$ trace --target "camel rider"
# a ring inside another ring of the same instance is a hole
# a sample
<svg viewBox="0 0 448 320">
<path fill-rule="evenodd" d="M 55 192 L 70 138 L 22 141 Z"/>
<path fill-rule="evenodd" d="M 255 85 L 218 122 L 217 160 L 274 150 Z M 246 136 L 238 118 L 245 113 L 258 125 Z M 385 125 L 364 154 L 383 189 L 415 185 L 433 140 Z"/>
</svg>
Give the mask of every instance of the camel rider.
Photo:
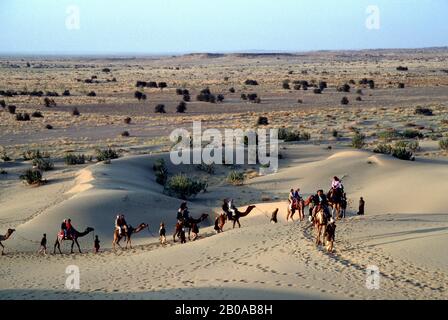
<svg viewBox="0 0 448 320">
<path fill-rule="evenodd" d="M 118 214 L 115 222 L 115 226 L 118 230 L 119 231 L 119 235 L 122 236 L 124 231 L 124 235 L 128 234 L 127 233 L 128 226 L 127 225 L 125 218 L 123 214 L 119 215 Z"/>
<path fill-rule="evenodd" d="M 291 189 L 289 194 L 288 199 L 290 205 L 289 206 L 290 210 L 292 210 L 293 205 L 295 197 L 295 193 L 293 189 Z"/>
<path fill-rule="evenodd" d="M 61 225 L 61 230 L 63 234 L 64 239 L 67 238 L 67 221 L 68 220 L 64 219 Z"/>
<path fill-rule="evenodd" d="M 339 178 L 335 176 L 333 179 L 332 183 L 331 184 L 331 188 L 336 190 L 337 189 L 342 189 L 342 183 Z"/>
<path fill-rule="evenodd" d="M 329 218 L 331 217 L 330 213 L 328 209 L 328 201 L 327 197 L 324 193 L 323 190 L 319 190 L 317 194 L 318 204 L 317 208 L 322 208 L 324 212 L 327 216 Z M 317 209 L 316 212 L 317 214 Z"/>
<path fill-rule="evenodd" d="M 71 236 L 73 231 L 73 227 L 71 223 L 71 219 L 68 219 L 66 222 L 66 237 L 70 237 Z"/>
<path fill-rule="evenodd" d="M 299 187 L 294 193 L 294 198 L 296 201 L 300 201 L 302 198 L 300 194 L 300 190 L 301 191 Z"/>
<path fill-rule="evenodd" d="M 237 210 L 234 204 L 234 200 L 232 199 L 230 199 L 228 203 L 228 209 L 232 216 L 232 217 L 236 217 L 236 212 Z"/>
<path fill-rule="evenodd" d="M 189 213 L 187 205 L 187 202 L 182 202 L 184 203 L 181 203 L 180 207 L 178 210 L 177 217 L 178 223 L 179 223 L 183 224 L 186 220 L 187 222 L 189 218 Z"/>
</svg>

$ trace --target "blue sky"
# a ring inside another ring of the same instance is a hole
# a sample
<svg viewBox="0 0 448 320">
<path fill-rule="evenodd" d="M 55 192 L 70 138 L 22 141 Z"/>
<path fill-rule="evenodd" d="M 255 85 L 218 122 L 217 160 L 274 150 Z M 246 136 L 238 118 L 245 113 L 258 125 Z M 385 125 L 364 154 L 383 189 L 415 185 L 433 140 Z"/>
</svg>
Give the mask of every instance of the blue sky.
<svg viewBox="0 0 448 320">
<path fill-rule="evenodd" d="M 391 48 L 410 48 L 440 46 L 448 46 L 448 1 L 440 0 L 265 0 L 96 0 L 0 0 L 0 53 L 95 54 L 124 54 L 210 52 L 228 52 L 256 50 L 277 51 L 301 51 L 335 49 Z M 376 5 L 380 10 L 380 30 L 370 30 L 364 25 L 368 15 L 365 10 L 370 5 Z M 70 4 L 79 7 L 80 29 L 70 30 L 66 28 L 67 8 Z"/>
</svg>

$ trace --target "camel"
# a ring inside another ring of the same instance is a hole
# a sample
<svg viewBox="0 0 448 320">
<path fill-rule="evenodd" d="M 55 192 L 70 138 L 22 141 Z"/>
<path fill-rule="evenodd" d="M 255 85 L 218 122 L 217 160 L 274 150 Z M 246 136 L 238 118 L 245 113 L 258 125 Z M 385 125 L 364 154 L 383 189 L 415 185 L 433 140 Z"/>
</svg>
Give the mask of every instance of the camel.
<svg viewBox="0 0 448 320">
<path fill-rule="evenodd" d="M 326 227 L 328 223 L 328 220 L 323 207 L 319 207 L 315 215 L 313 220 L 316 232 L 316 245 L 320 245 L 321 244 L 325 245 L 325 239 Z M 321 237 L 323 237 L 323 241 L 321 241 Z"/>
<path fill-rule="evenodd" d="M 305 205 L 305 201 L 301 199 L 301 200 L 293 202 L 292 206 L 288 205 L 288 210 L 287 219 L 286 219 L 288 222 L 290 217 L 294 223 L 294 215 L 297 210 L 299 213 L 299 217 L 300 221 L 303 221 L 304 219 L 304 213 Z"/>
<path fill-rule="evenodd" d="M 222 233 L 223 231 L 223 229 L 227 221 L 227 215 L 223 213 L 222 213 L 216 218 L 215 223 L 215 228 L 214 228 L 217 233 Z"/>
<path fill-rule="evenodd" d="M 235 229 L 237 223 L 240 229 L 241 228 L 240 219 L 249 215 L 252 211 L 252 210 L 256 208 L 256 206 L 252 205 L 248 207 L 245 212 L 240 212 L 237 208 L 235 211 L 235 215 L 231 217 L 229 215 L 228 219 L 232 221 L 233 221 L 233 229 Z"/>
<path fill-rule="evenodd" d="M 64 238 L 64 234 L 63 231 L 60 231 L 57 236 L 57 238 L 54 245 L 54 254 L 56 254 L 56 247 L 61 255 L 62 254 L 61 249 L 61 245 L 63 241 L 70 240 L 72 241 L 71 248 L 71 254 L 75 253 L 74 252 L 73 250 L 75 242 L 78 248 L 80 254 L 81 252 L 82 254 L 78 240 L 78 238 L 84 237 L 85 236 L 94 231 L 94 228 L 89 227 L 83 232 L 78 232 L 77 230 L 73 229 L 70 235 L 66 238 Z"/>
<path fill-rule="evenodd" d="M 327 197 L 329 205 L 332 209 L 332 216 L 339 220 L 341 219 L 342 201 L 343 203 L 342 195 L 338 195 L 333 188 L 328 192 Z M 336 215 L 335 217 L 335 213 L 336 211 Z"/>
<path fill-rule="evenodd" d="M 3 244 L 2 245 L 2 241 L 4 241 L 8 240 L 11 236 L 16 230 L 14 229 L 8 229 L 6 234 L 4 235 L 0 235 L 0 246 L 2 247 L 2 251 L 1 255 L 4 255 L 4 250 L 5 248 Z"/>
<path fill-rule="evenodd" d="M 132 249 L 132 245 L 131 240 L 132 235 L 135 234 L 139 233 L 149 227 L 149 225 L 144 223 L 141 223 L 136 229 L 131 226 L 128 227 L 126 232 L 122 232 L 125 233 L 120 235 L 119 229 L 115 228 L 114 233 L 113 241 L 112 245 L 114 250 L 116 249 L 116 245 L 121 248 L 120 241 L 124 238 L 126 238 L 126 244 L 125 249 L 129 248 Z"/>
<path fill-rule="evenodd" d="M 188 228 L 188 239 L 191 240 L 191 230 L 208 218 L 209 214 L 202 214 L 200 218 L 199 219 L 189 218 L 188 221 L 183 222 L 183 223 L 178 221 L 175 228 L 175 232 L 173 236 L 173 241 L 176 242 L 176 237 L 180 237 L 183 227 Z"/>
</svg>

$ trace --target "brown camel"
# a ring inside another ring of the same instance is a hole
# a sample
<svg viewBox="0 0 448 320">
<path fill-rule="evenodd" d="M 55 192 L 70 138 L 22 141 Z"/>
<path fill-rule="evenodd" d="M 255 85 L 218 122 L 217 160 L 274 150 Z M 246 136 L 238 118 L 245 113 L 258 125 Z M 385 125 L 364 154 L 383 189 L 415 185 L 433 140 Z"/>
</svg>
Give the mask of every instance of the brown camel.
<svg viewBox="0 0 448 320">
<path fill-rule="evenodd" d="M 188 228 L 188 239 L 191 240 L 191 232 L 192 228 L 196 227 L 201 223 L 207 219 L 209 215 L 207 214 L 202 214 L 200 218 L 199 219 L 195 219 L 191 217 L 187 221 L 181 222 L 178 221 L 175 228 L 175 232 L 173 236 L 173 241 L 176 242 L 176 237 L 180 237 L 183 228 Z"/>
<path fill-rule="evenodd" d="M 325 239 L 326 227 L 328 223 L 328 220 L 323 207 L 318 207 L 313 220 L 316 232 L 316 245 L 320 245 L 321 244 L 325 245 Z M 323 241 L 321 241 L 321 236 L 323 239 Z"/>
<path fill-rule="evenodd" d="M 217 233 L 222 233 L 223 231 L 223 229 L 227 221 L 227 215 L 223 213 L 222 213 L 216 218 L 215 222 L 215 226 L 214 228 Z"/>
<path fill-rule="evenodd" d="M 4 255 L 4 248 L 5 248 L 3 244 L 2 245 L 2 241 L 4 241 L 8 240 L 11 236 L 16 230 L 14 229 L 8 229 L 6 234 L 4 235 L 0 235 L 0 246 L 2 247 L 2 251 L 1 255 Z"/>
<path fill-rule="evenodd" d="M 64 238 L 64 234 L 63 231 L 59 232 L 57 236 L 57 238 L 54 245 L 54 255 L 56 252 L 56 247 L 61 255 L 62 254 L 61 250 L 61 246 L 62 242 L 68 240 L 68 241 L 72 241 L 71 248 L 71 254 L 73 254 L 73 252 L 75 242 L 78 248 L 80 254 L 81 252 L 82 254 L 78 240 L 78 238 L 84 237 L 85 236 L 94 231 L 94 228 L 89 227 L 83 232 L 78 232 L 78 231 L 74 229 L 68 237 Z"/>
<path fill-rule="evenodd" d="M 339 220 L 341 219 L 341 213 L 343 200 L 342 198 L 342 194 L 338 194 L 342 191 L 335 192 L 337 191 L 334 189 L 332 189 L 328 192 L 327 197 L 329 205 L 332 209 L 332 216 Z M 335 214 L 336 211 L 336 216 Z"/>
<path fill-rule="evenodd" d="M 257 206 L 252 205 L 248 207 L 245 212 L 241 212 L 237 209 L 234 216 L 230 218 L 228 216 L 229 220 L 233 221 L 233 228 L 234 230 L 237 223 L 240 229 L 241 228 L 240 219 L 249 215 L 256 207 Z"/>
<path fill-rule="evenodd" d="M 114 231 L 114 236 L 112 245 L 114 250 L 116 249 L 116 245 L 121 248 L 120 241 L 124 238 L 126 238 L 126 244 L 125 249 L 129 248 L 132 249 L 132 245 L 131 240 L 132 235 L 135 234 L 139 233 L 149 227 L 149 225 L 144 223 L 141 223 L 136 229 L 131 226 L 128 227 L 126 232 L 123 232 L 120 236 L 119 230 L 116 228 Z"/>
<path fill-rule="evenodd" d="M 301 200 L 292 202 L 294 203 L 292 205 L 291 207 L 288 203 L 288 209 L 287 220 L 288 222 L 290 217 L 294 223 L 294 215 L 297 210 L 299 213 L 299 217 L 300 221 L 303 221 L 305 217 L 304 218 L 305 201 L 301 199 Z"/>
</svg>

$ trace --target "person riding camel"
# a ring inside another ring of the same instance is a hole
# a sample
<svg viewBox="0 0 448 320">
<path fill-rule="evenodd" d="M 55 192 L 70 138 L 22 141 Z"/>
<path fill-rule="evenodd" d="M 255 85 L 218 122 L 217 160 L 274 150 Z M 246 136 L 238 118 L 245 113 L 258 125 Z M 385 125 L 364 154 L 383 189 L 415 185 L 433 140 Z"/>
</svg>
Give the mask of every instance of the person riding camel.
<svg viewBox="0 0 448 320">
<path fill-rule="evenodd" d="M 66 238 L 68 238 L 72 235 L 73 231 L 73 227 L 71 223 L 71 219 L 67 219 L 69 220 L 66 220 Z"/>
<path fill-rule="evenodd" d="M 299 188 L 297 188 L 295 192 L 294 190 L 294 199 L 297 201 L 301 201 L 302 199 L 301 195 L 300 194 L 301 189 Z"/>
<path fill-rule="evenodd" d="M 232 216 L 232 218 L 237 216 L 236 215 L 237 209 L 234 204 L 234 200 L 232 199 L 231 198 L 228 202 L 228 209 Z"/>
<path fill-rule="evenodd" d="M 335 176 L 332 181 L 331 185 L 331 189 L 330 196 L 332 201 L 337 201 L 339 204 L 342 200 L 342 197 L 344 193 L 344 189 L 342 183 L 342 182 L 339 178 Z"/>
<path fill-rule="evenodd" d="M 331 217 L 330 213 L 328 209 L 328 204 L 329 206 L 328 200 L 326 196 L 323 191 L 324 190 L 318 190 L 317 194 L 315 197 L 317 204 L 314 209 L 313 216 L 315 216 L 319 210 L 323 210 L 325 215 L 329 218 Z"/>
<path fill-rule="evenodd" d="M 118 214 L 115 222 L 115 226 L 118 231 L 119 231 L 119 235 L 122 236 L 124 232 L 124 236 L 125 235 L 127 234 L 127 230 L 128 228 L 127 223 L 123 214 L 119 215 Z"/>
<path fill-rule="evenodd" d="M 68 238 L 67 237 L 67 221 L 68 220 L 64 219 L 61 225 L 61 231 L 63 234 L 64 239 Z"/>
<path fill-rule="evenodd" d="M 290 206 L 289 204 L 289 209 L 292 210 L 293 208 L 293 206 L 295 198 L 295 193 L 293 189 L 291 189 L 289 194 L 288 199 Z"/>
<path fill-rule="evenodd" d="M 188 209 L 187 202 L 182 202 L 179 208 L 177 213 L 177 217 L 178 223 L 183 224 L 188 221 L 189 217 L 189 213 Z"/>
</svg>

